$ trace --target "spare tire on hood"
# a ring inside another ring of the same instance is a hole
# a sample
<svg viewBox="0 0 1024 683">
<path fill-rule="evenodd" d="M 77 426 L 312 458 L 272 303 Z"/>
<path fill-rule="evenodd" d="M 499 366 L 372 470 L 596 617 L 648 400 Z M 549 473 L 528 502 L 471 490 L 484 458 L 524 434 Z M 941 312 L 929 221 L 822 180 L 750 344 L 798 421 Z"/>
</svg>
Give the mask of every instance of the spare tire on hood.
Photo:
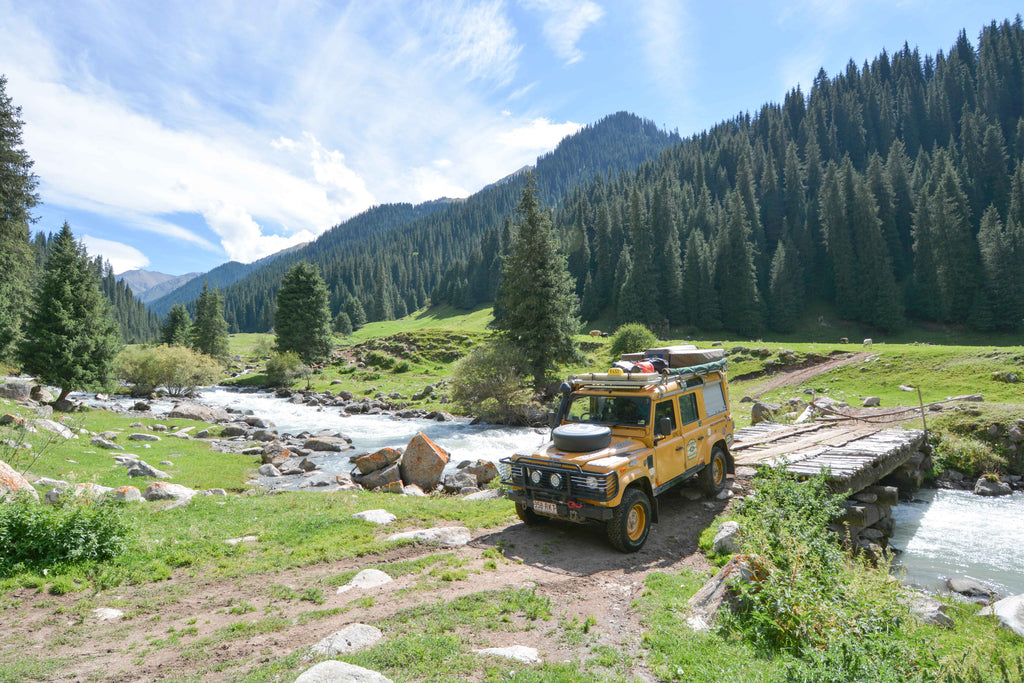
<svg viewBox="0 0 1024 683">
<path fill-rule="evenodd" d="M 611 429 L 603 425 L 580 423 L 571 423 L 556 427 L 553 431 L 552 436 L 555 447 L 560 450 L 575 452 L 593 451 L 609 447 L 611 439 Z"/>
</svg>

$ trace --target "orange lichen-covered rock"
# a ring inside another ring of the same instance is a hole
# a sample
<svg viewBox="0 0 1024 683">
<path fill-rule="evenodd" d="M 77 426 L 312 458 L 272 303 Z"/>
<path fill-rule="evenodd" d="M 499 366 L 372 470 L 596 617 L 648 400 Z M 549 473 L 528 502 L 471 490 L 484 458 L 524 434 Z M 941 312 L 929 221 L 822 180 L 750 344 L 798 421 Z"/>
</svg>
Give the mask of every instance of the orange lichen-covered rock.
<svg viewBox="0 0 1024 683">
<path fill-rule="evenodd" d="M 0 502 L 10 496 L 23 492 L 31 496 L 36 500 L 40 500 L 38 493 L 24 477 L 4 461 L 0 461 Z"/>
<path fill-rule="evenodd" d="M 399 460 L 402 454 L 399 450 L 391 448 L 383 448 L 371 453 L 360 457 L 355 460 L 355 464 L 361 473 L 365 475 L 384 468 Z"/>
<path fill-rule="evenodd" d="M 442 471 L 449 460 L 449 454 L 438 446 L 422 433 L 418 433 L 411 439 L 406 448 L 401 461 L 401 478 L 404 483 L 417 485 L 425 492 L 433 491 L 440 483 Z"/>
</svg>

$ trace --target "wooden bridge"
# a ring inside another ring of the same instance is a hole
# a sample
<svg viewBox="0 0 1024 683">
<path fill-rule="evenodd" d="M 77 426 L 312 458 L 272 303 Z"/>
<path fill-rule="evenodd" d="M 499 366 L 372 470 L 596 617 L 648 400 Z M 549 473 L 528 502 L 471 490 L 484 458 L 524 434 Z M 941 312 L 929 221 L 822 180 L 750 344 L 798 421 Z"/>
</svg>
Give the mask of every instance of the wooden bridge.
<svg viewBox="0 0 1024 683">
<path fill-rule="evenodd" d="M 902 468 L 920 471 L 924 457 L 921 451 L 925 444 L 925 431 L 918 429 L 880 428 L 876 425 L 854 421 L 827 421 L 790 425 L 763 422 L 737 431 L 731 450 L 737 466 L 758 467 L 768 465 L 784 466 L 789 471 L 804 478 L 817 475 L 825 468 L 830 469 L 830 481 L 834 490 L 855 493 Z"/>
</svg>

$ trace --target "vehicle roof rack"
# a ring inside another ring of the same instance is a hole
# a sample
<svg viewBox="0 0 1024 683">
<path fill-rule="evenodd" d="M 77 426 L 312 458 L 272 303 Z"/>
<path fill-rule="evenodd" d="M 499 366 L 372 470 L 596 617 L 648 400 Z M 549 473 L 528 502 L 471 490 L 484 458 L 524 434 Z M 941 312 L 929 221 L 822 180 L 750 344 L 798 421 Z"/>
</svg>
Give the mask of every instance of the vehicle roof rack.
<svg viewBox="0 0 1024 683">
<path fill-rule="evenodd" d="M 622 372 L 622 374 L 598 373 L 592 373 L 569 376 L 568 381 L 575 386 L 582 388 L 609 389 L 641 389 L 678 380 L 684 380 L 692 377 L 703 376 L 715 372 L 724 372 L 729 360 L 724 358 L 709 363 L 681 368 L 666 369 L 659 373 Z"/>
</svg>

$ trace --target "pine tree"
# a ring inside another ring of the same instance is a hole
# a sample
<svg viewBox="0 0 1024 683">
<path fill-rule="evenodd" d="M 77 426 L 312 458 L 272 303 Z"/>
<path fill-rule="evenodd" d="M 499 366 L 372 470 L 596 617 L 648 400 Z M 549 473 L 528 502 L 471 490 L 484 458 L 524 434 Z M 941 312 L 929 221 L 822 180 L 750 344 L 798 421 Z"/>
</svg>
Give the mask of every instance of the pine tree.
<svg viewBox="0 0 1024 683">
<path fill-rule="evenodd" d="M 758 290 L 753 248 L 742 195 L 736 191 L 732 191 L 727 198 L 728 206 L 725 219 L 717 241 L 715 284 L 721 306 L 722 320 L 724 326 L 745 336 L 752 338 L 761 332 L 763 321 L 763 302 Z"/>
<path fill-rule="evenodd" d="M 345 311 L 340 311 L 334 319 L 332 323 L 332 329 L 336 332 L 344 336 L 350 336 L 354 330 L 351 321 L 351 320 Z"/>
<path fill-rule="evenodd" d="M 802 308 L 803 277 L 798 260 L 798 252 L 792 244 L 787 244 L 788 240 L 784 239 L 779 242 L 772 260 L 770 275 L 769 306 L 770 315 L 769 325 L 774 331 L 787 332 L 794 330 Z"/>
<path fill-rule="evenodd" d="M 345 299 L 343 310 L 349 317 L 353 330 L 357 330 L 363 327 L 367 322 L 367 317 L 363 306 L 359 299 L 349 293 Z"/>
<path fill-rule="evenodd" d="M 205 283 L 197 301 L 195 319 L 191 329 L 190 345 L 193 349 L 219 360 L 226 360 L 229 351 L 228 342 L 228 327 L 223 315 L 223 301 L 218 291 L 210 289 L 208 283 Z"/>
<path fill-rule="evenodd" d="M 309 366 L 329 359 L 333 346 L 331 336 L 327 288 L 316 266 L 305 261 L 301 261 L 291 267 L 283 279 L 277 295 L 275 318 L 276 349 L 280 352 L 294 351 Z"/>
<path fill-rule="evenodd" d="M 72 390 L 105 387 L 112 379 L 113 361 L 120 347 L 119 330 L 111 315 L 110 309 L 99 290 L 98 276 L 83 246 L 76 242 L 68 224 L 64 223 L 60 232 L 51 244 L 46 264 L 41 275 L 19 348 L 19 354 L 25 371 L 37 376 L 40 382 L 60 387 L 59 399 L 64 399 Z"/>
<path fill-rule="evenodd" d="M 557 252 L 549 217 L 538 203 L 536 177 L 531 172 L 527 179 L 516 214 L 515 230 L 503 267 L 498 297 L 505 316 L 496 324 L 504 337 L 523 351 L 536 391 L 541 389 L 548 371 L 553 369 L 556 362 L 564 362 L 576 356 L 578 352 L 574 338 L 579 324 L 576 316 L 577 304 L 572 281 L 567 269 L 565 257 Z"/>
<path fill-rule="evenodd" d="M 33 276 L 33 255 L 30 245 L 29 225 L 34 219 L 30 211 L 38 202 L 36 191 L 37 180 L 32 171 L 33 162 L 22 147 L 20 107 L 16 107 L 6 93 L 6 78 L 0 74 L 0 360 L 10 359 L 19 339 L 23 314 L 30 299 Z"/>
<path fill-rule="evenodd" d="M 162 344 L 184 346 L 189 345 L 192 320 L 185 306 L 181 304 L 175 304 L 168 313 L 161 329 L 160 340 Z"/>
</svg>

